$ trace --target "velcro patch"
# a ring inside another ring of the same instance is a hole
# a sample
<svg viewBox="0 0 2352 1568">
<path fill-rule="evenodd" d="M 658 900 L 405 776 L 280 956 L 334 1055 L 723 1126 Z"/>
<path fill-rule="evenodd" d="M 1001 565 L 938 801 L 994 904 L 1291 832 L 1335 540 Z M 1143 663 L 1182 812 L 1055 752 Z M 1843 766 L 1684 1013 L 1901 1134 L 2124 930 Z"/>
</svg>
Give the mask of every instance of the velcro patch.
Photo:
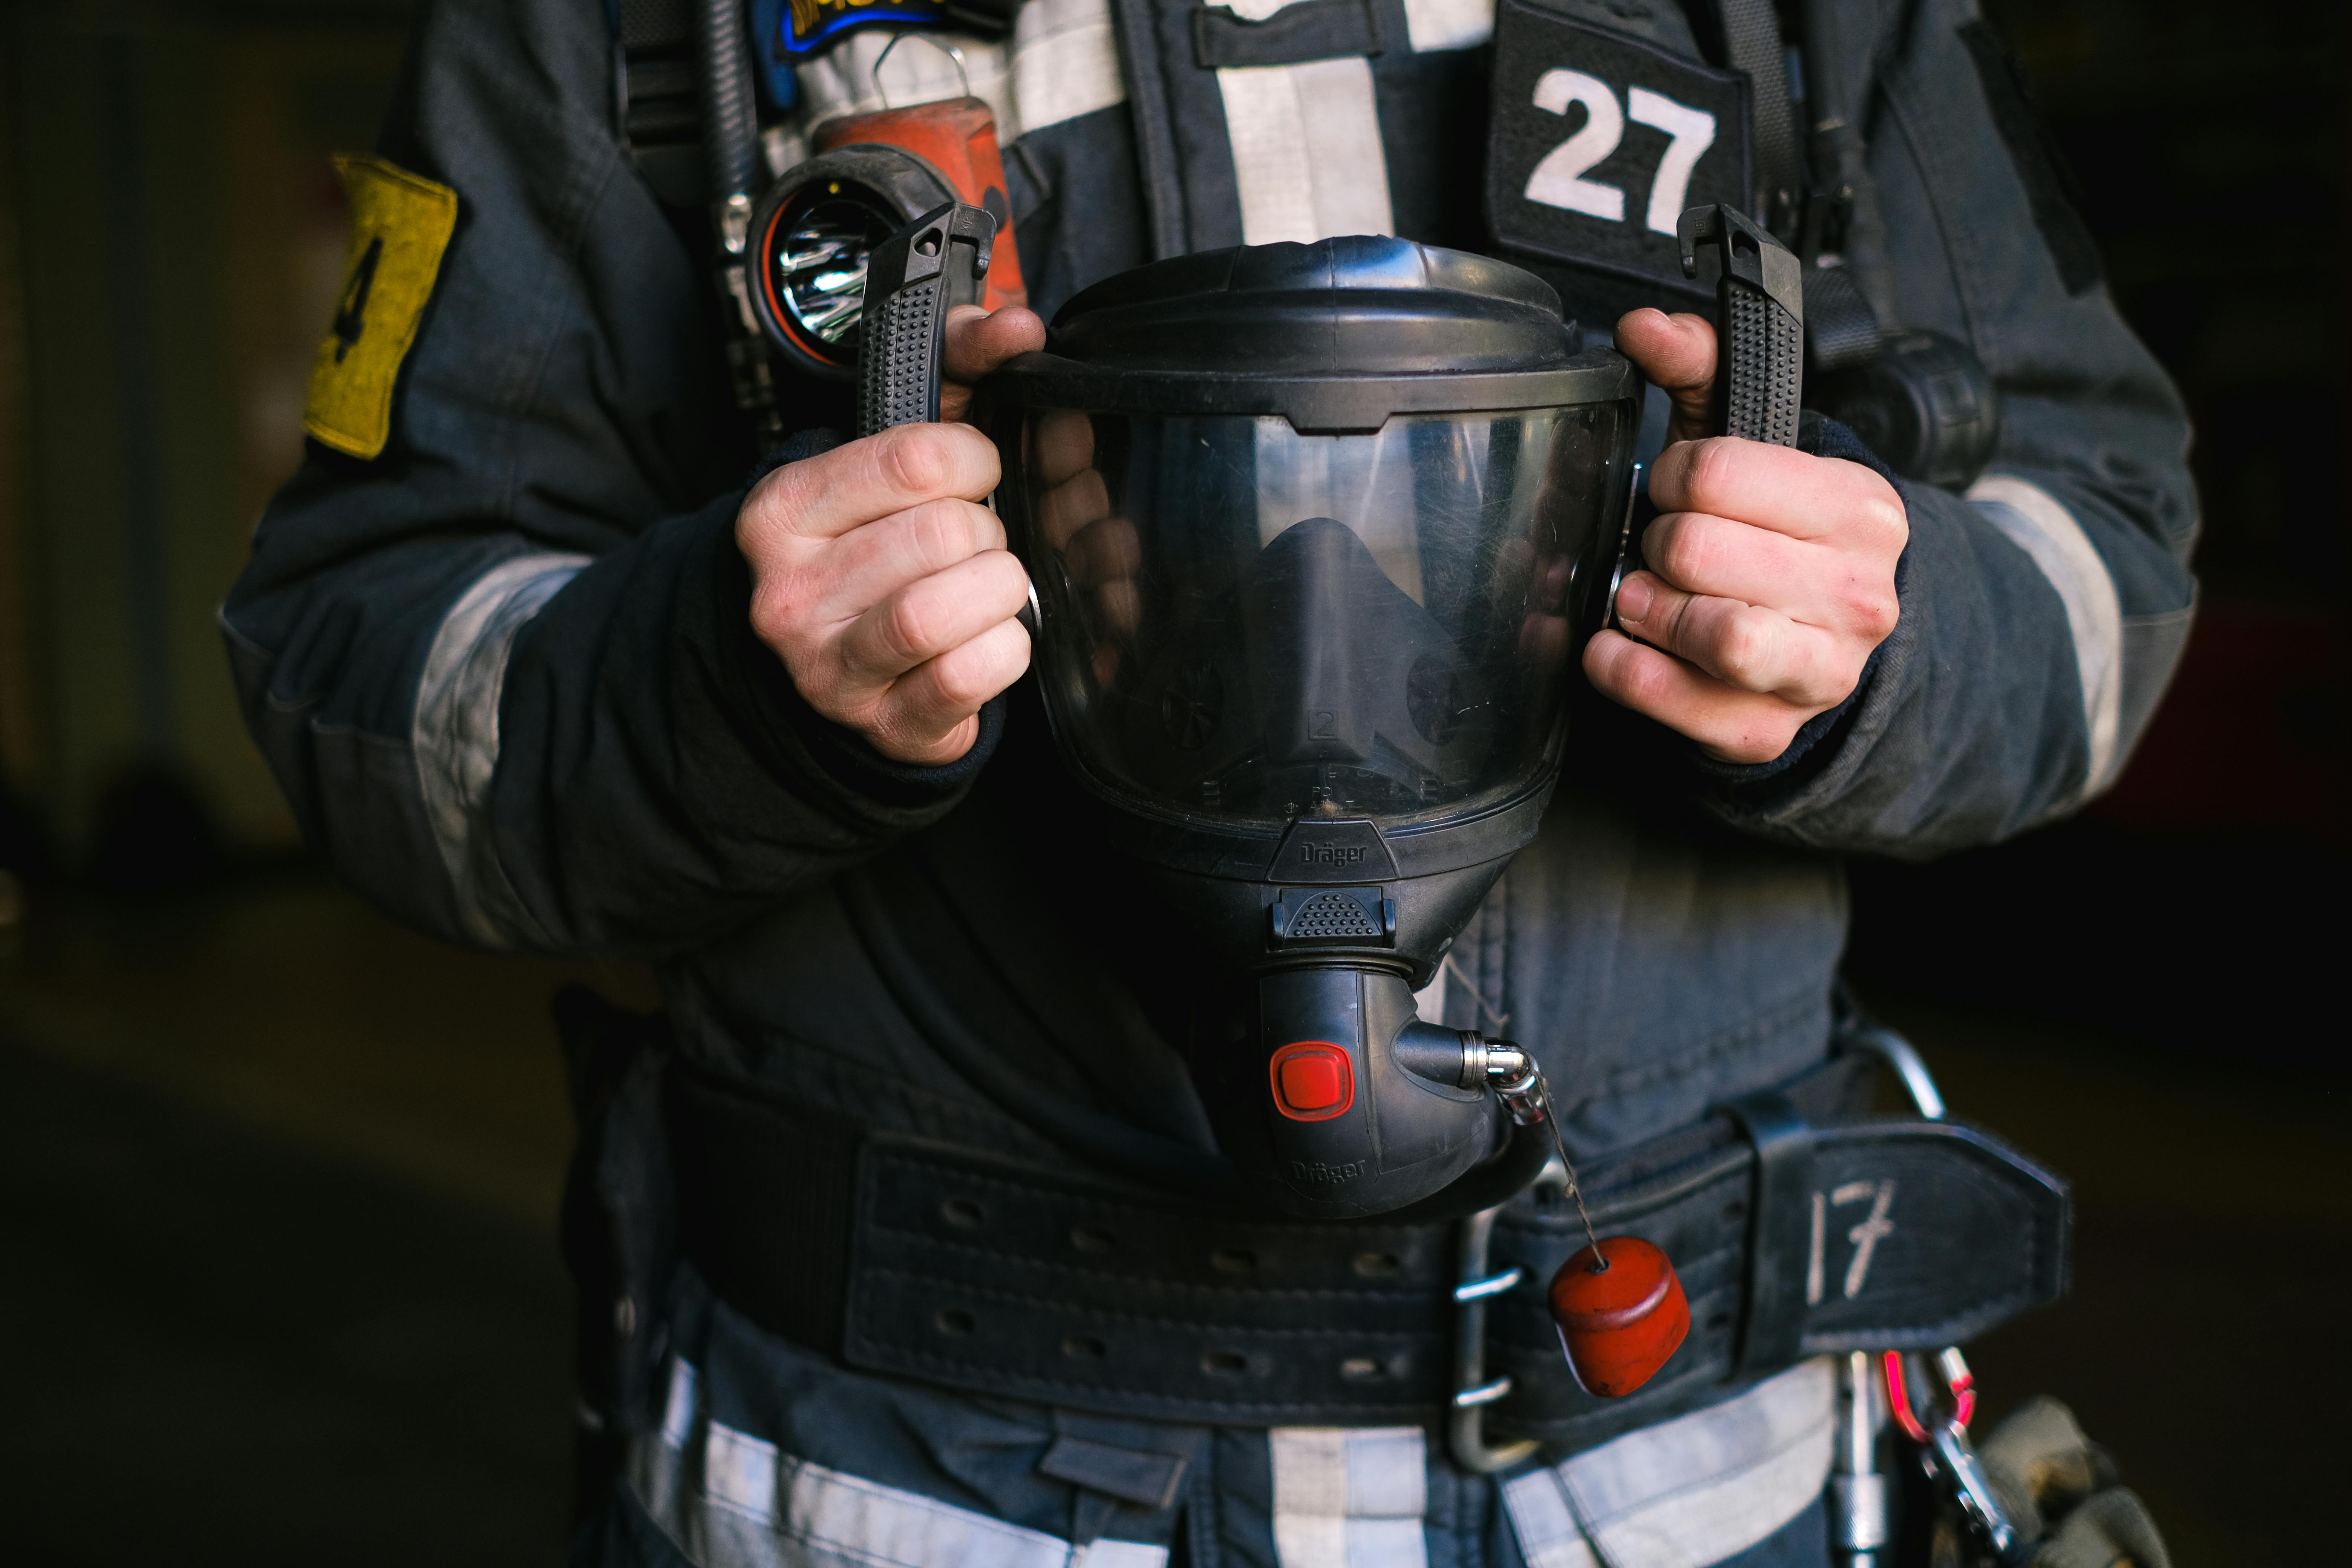
<svg viewBox="0 0 2352 1568">
<path fill-rule="evenodd" d="M 334 319 L 313 363 L 304 419 L 306 433 L 335 450 L 367 460 L 380 456 L 389 438 L 394 386 L 431 294 L 457 216 L 457 196 L 452 189 L 373 156 L 337 156 L 335 165 L 343 184 L 352 225 L 350 258 Z"/>
<path fill-rule="evenodd" d="M 1559 16 L 1526 0 L 1502 0 L 1497 12 L 1486 197 L 1489 221 L 1502 247 L 1651 282 L 1679 294 L 1712 293 L 1682 277 L 1675 226 L 1688 206 L 1722 202 L 1744 212 L 1751 206 L 1751 87 L 1745 72 L 1720 70 L 1663 50 L 1648 42 Z"/>
</svg>

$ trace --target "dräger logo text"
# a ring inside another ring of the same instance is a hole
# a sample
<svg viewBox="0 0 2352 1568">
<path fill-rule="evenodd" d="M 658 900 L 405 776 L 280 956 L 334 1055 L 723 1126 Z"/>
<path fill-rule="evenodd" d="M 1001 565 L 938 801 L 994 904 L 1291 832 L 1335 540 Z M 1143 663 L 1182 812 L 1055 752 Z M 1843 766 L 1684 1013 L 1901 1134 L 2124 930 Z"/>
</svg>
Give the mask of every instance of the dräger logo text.
<svg viewBox="0 0 2352 1568">
<path fill-rule="evenodd" d="M 1294 1180 L 1307 1183 L 1337 1184 L 1368 1174 L 1369 1161 L 1359 1161 L 1335 1165 L 1320 1162 L 1308 1163 L 1294 1161 L 1292 1164 Z"/>
<path fill-rule="evenodd" d="M 1334 866 L 1360 864 L 1367 858 L 1367 849 L 1364 846 L 1318 845 L 1308 843 L 1298 846 L 1302 863 Z"/>
</svg>

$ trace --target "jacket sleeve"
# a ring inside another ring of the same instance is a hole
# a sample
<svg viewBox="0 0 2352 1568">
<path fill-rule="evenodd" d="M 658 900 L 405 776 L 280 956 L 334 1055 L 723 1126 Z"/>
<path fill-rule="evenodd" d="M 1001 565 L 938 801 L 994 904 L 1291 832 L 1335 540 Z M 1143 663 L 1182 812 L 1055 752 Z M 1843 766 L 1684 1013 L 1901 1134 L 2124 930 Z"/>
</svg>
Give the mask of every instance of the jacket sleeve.
<svg viewBox="0 0 2352 1568">
<path fill-rule="evenodd" d="M 2186 638 L 2195 595 L 2188 563 L 2199 521 L 2187 460 L 2189 426 L 2176 390 L 2119 316 L 2017 82 L 1968 0 L 1918 0 L 1905 5 L 1830 1 L 1880 19 L 1876 52 L 1846 61 L 1854 101 L 1869 101 L 1871 163 L 1886 225 L 1898 321 L 1969 342 L 1994 376 L 2001 402 L 2000 436 L 1989 470 L 1963 497 L 1916 484 L 1906 489 L 1912 537 L 1899 574 L 1900 620 L 1852 700 L 1810 727 L 1786 758 L 1759 768 L 1708 768 L 1707 799 L 1726 818 L 1755 831 L 1819 847 L 1920 858 L 2000 839 L 2074 809 L 2114 782 L 2168 682 Z"/>
<path fill-rule="evenodd" d="M 390 443 L 375 461 L 352 459 L 318 446 L 267 512 L 222 620 L 248 721 L 316 848 L 374 900 L 436 932 L 488 946 L 659 954 L 721 930 L 803 880 L 864 855 L 949 808 L 989 747 L 944 770 L 898 769 L 810 710 L 749 626 L 749 575 L 731 532 L 752 454 L 728 397 L 705 277 L 620 146 L 614 129 L 612 37 L 599 0 L 442 0 L 422 16 L 381 149 L 387 159 L 457 191 L 460 216 L 399 382 Z"/>
</svg>

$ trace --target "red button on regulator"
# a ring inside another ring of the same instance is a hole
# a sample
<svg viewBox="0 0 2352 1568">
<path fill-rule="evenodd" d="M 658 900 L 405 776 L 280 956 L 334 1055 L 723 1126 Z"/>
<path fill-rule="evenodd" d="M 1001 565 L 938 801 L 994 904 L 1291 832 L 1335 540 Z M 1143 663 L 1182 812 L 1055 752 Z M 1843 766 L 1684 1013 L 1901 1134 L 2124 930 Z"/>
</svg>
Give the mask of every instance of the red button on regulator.
<svg viewBox="0 0 2352 1568">
<path fill-rule="evenodd" d="M 1351 1062 L 1343 1048 L 1325 1041 L 1301 1041 L 1281 1047 L 1270 1059 L 1270 1079 L 1276 1109 L 1287 1119 L 1305 1121 L 1325 1121 L 1343 1114 L 1352 1107 L 1355 1089 Z"/>
</svg>

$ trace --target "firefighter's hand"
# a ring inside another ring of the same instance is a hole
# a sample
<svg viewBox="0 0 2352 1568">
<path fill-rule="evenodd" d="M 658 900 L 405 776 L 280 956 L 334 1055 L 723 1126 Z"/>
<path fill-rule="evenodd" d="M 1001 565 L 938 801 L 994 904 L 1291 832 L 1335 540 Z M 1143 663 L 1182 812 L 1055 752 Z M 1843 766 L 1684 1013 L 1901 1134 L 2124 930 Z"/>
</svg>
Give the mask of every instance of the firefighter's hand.
<svg viewBox="0 0 2352 1568">
<path fill-rule="evenodd" d="M 1011 357 L 1045 347 L 1045 325 L 1040 318 L 1024 307 L 1007 307 L 990 313 L 976 306 L 961 306 L 950 310 L 947 323 L 945 368 L 940 398 L 943 420 L 961 421 L 969 411 L 972 385 Z"/>
<path fill-rule="evenodd" d="M 859 733 L 885 756 L 915 764 L 942 765 L 965 754 L 978 735 L 978 709 L 1021 677 L 1031 657 L 1028 636 L 1013 617 L 1026 603 L 1027 580 L 994 513 L 982 503 L 998 485 L 999 461 L 992 441 L 969 426 L 950 423 L 902 426 L 783 467 L 768 475 L 748 496 L 736 521 L 736 539 L 752 574 L 751 620 L 756 635 L 783 660 L 798 690 L 818 713 Z M 1043 324 L 1026 310 L 1006 310 L 990 316 L 971 309 L 950 319 L 942 412 L 958 418 L 969 405 L 970 384 L 1012 355 L 1042 346 Z"/>
<path fill-rule="evenodd" d="M 1908 538 L 1906 510 L 1891 485 L 1865 467 L 1766 444 L 1706 436 L 1716 360 L 1715 331 L 1701 317 L 1639 310 L 1620 320 L 1617 345 L 1675 400 L 1668 443 L 1651 473 L 1650 495 L 1661 512 L 1643 537 L 1647 570 L 1629 575 L 1618 595 L 1619 617 L 1631 636 L 1605 629 L 1589 642 L 1582 660 L 1589 678 L 1602 693 L 1692 738 L 1720 761 L 1757 764 L 1780 756 L 1804 721 L 1843 701 L 1854 690 L 1868 656 L 1893 630 L 1898 615 L 1894 570 Z"/>
</svg>

